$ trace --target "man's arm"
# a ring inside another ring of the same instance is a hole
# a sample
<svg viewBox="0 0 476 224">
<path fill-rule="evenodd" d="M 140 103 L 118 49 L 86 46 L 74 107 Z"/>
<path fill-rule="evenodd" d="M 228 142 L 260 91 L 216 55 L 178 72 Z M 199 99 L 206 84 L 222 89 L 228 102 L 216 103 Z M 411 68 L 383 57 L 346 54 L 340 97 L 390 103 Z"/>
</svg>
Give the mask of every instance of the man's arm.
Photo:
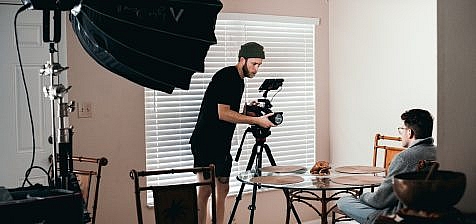
<svg viewBox="0 0 476 224">
<path fill-rule="evenodd" d="M 387 178 L 376 190 L 375 192 L 366 192 L 360 196 L 360 201 L 377 209 L 384 209 L 395 205 L 398 201 L 396 197 L 393 192 L 392 182 L 391 178 Z"/>
<path fill-rule="evenodd" d="M 408 168 L 407 164 L 402 157 L 403 154 L 398 154 L 400 155 L 395 156 L 390 165 L 388 174 L 383 183 L 379 186 L 375 192 L 367 192 L 360 196 L 360 200 L 364 203 L 378 209 L 382 209 L 387 208 L 393 206 L 398 203 L 398 199 L 395 194 L 393 190 L 393 176 L 399 173 L 408 172 Z"/>
<path fill-rule="evenodd" d="M 232 123 L 254 124 L 266 128 L 274 127 L 275 125 L 267 118 L 272 115 L 274 114 L 272 113 L 268 114 L 258 117 L 249 116 L 241 114 L 235 111 L 231 110 L 229 105 L 222 104 L 218 104 L 218 111 L 219 119 L 225 121 Z"/>
</svg>

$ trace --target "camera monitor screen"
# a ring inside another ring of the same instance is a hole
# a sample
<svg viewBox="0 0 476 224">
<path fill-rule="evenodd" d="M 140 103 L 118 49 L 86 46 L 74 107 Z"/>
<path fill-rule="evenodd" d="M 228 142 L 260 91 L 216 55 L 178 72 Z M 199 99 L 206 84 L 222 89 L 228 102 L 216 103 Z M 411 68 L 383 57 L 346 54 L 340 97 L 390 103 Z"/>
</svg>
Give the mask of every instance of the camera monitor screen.
<svg viewBox="0 0 476 224">
<path fill-rule="evenodd" d="M 266 79 L 261 85 L 259 88 L 259 90 L 275 90 L 282 86 L 284 79 Z"/>
</svg>

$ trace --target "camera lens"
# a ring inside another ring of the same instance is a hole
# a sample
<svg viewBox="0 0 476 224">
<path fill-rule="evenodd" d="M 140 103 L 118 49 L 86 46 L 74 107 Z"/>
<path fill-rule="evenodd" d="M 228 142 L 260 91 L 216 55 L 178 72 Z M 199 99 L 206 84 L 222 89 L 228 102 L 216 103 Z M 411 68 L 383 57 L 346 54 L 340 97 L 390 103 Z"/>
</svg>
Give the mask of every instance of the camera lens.
<svg viewBox="0 0 476 224">
<path fill-rule="evenodd" d="M 283 113 L 281 112 L 276 112 L 271 116 L 269 117 L 271 122 L 275 124 L 276 125 L 280 125 L 283 121 Z"/>
</svg>

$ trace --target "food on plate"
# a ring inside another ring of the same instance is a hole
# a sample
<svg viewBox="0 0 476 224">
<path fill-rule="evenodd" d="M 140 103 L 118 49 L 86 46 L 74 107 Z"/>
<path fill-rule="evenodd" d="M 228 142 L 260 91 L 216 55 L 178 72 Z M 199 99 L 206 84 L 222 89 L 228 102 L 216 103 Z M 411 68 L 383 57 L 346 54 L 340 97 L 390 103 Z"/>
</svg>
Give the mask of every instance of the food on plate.
<svg viewBox="0 0 476 224">
<path fill-rule="evenodd" d="M 312 174 L 323 175 L 328 175 L 330 174 L 330 170 L 331 168 L 328 162 L 326 161 L 317 161 L 314 166 L 310 169 L 310 173 Z"/>
</svg>

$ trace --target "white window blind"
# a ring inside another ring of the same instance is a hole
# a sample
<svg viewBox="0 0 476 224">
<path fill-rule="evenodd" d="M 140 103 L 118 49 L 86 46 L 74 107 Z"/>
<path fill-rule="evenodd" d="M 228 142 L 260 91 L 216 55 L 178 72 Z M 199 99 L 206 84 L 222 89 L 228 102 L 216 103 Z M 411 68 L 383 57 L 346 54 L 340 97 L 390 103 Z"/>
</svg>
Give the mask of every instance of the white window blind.
<svg viewBox="0 0 476 224">
<path fill-rule="evenodd" d="M 311 168 L 315 161 L 315 65 L 315 27 L 317 23 L 315 19 L 273 16 L 263 16 L 240 14 L 219 14 L 216 24 L 215 32 L 218 44 L 210 46 L 205 62 L 205 73 L 197 73 L 192 76 L 190 89 L 186 91 L 177 89 L 171 95 L 145 88 L 146 170 L 193 167 L 193 159 L 188 142 L 195 125 L 204 93 L 214 73 L 225 66 L 235 65 L 238 60 L 237 55 L 241 45 L 250 41 L 258 42 L 264 46 L 266 57 L 256 77 L 252 79 L 245 79 L 245 90 L 242 100 L 242 109 L 244 103 L 263 98 L 263 93 L 258 91 L 259 86 L 266 78 L 280 78 L 285 79 L 282 88 L 279 92 L 275 90 L 269 92 L 267 97 L 273 105 L 271 109 L 275 112 L 283 112 L 284 120 L 281 125 L 271 128 L 271 133 L 266 142 L 270 148 L 277 165 L 300 165 Z M 241 184 L 234 178 L 238 173 L 245 171 L 255 139 L 250 131 L 246 136 L 243 146 L 242 153 L 238 162 L 234 161 L 230 181 L 230 193 L 237 193 Z M 244 133 L 248 126 L 244 124 L 238 124 L 232 142 L 231 153 L 234 159 Z M 171 176 L 160 176 L 160 184 L 181 183 L 196 179 L 194 175 L 179 175 L 175 174 Z M 158 178 L 147 178 L 148 185 L 157 184 Z M 267 156 L 263 153 L 263 166 L 270 165 Z M 152 201 L 151 193 L 148 197 L 148 202 Z"/>
</svg>

